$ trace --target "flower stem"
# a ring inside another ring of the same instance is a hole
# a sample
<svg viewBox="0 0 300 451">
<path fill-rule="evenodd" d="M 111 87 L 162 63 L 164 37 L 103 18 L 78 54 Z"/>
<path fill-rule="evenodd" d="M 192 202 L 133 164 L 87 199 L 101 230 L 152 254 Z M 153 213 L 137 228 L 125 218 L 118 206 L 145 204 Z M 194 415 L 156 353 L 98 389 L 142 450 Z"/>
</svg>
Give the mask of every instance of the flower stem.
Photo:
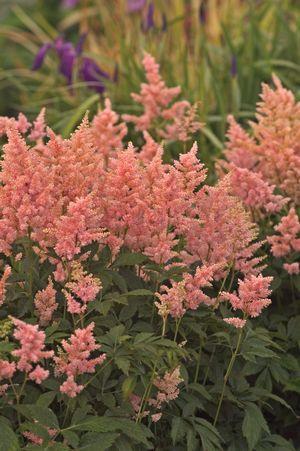
<svg viewBox="0 0 300 451">
<path fill-rule="evenodd" d="M 224 396 L 227 382 L 232 370 L 235 361 L 241 344 L 242 336 L 243 329 L 240 329 L 238 334 L 238 338 L 236 346 L 234 353 L 233 353 L 230 361 L 225 375 L 224 378 L 222 390 L 217 409 L 213 425 L 215 426 L 218 420 L 218 419 Z"/>
</svg>

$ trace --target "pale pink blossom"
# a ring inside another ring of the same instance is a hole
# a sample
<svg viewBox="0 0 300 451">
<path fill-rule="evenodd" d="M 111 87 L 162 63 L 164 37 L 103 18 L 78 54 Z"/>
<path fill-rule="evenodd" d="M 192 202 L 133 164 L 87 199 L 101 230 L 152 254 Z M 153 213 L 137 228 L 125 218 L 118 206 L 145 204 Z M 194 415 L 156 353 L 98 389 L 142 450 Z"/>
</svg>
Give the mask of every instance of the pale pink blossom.
<svg viewBox="0 0 300 451">
<path fill-rule="evenodd" d="M 37 292 L 35 296 L 34 302 L 39 319 L 40 325 L 46 325 L 52 320 L 53 312 L 57 309 L 58 305 L 56 301 L 56 291 L 53 286 L 53 282 L 49 276 L 49 281 L 47 287 L 43 290 Z"/>
<path fill-rule="evenodd" d="M 9 385 L 7 384 L 1 384 L 0 387 L 0 396 L 6 395 L 5 394 L 6 392 L 9 387 Z"/>
<path fill-rule="evenodd" d="M 43 138 L 46 134 L 46 130 L 45 117 L 46 109 L 44 108 L 43 107 L 33 124 L 33 127 L 29 136 L 29 139 L 33 141 L 37 141 Z"/>
<path fill-rule="evenodd" d="M 16 340 L 20 341 L 20 349 L 13 350 L 11 354 L 18 358 L 17 368 L 22 371 L 28 372 L 32 370 L 32 363 L 36 363 L 43 359 L 49 358 L 53 356 L 53 351 L 45 351 L 45 339 L 46 337 L 44 332 L 38 330 L 38 325 L 34 325 L 28 324 L 20 320 L 15 318 L 11 318 L 15 326 L 14 336 Z"/>
<path fill-rule="evenodd" d="M 91 130 L 92 134 L 93 142 L 97 151 L 107 158 L 113 153 L 118 151 L 123 148 L 122 140 L 127 133 L 127 126 L 123 123 L 119 123 L 119 115 L 112 110 L 111 106 L 111 102 L 107 97 L 105 100 L 105 108 L 97 113 L 94 117 L 91 124 Z"/>
<path fill-rule="evenodd" d="M 83 268 L 80 262 L 73 262 L 71 265 L 71 272 L 70 281 L 64 286 L 67 287 L 63 291 L 67 300 L 67 307 L 69 312 L 73 314 L 77 314 L 85 312 L 87 307 L 88 303 L 96 299 L 97 294 L 98 294 L 102 287 L 100 279 L 96 278 L 92 274 L 88 274 Z"/>
<path fill-rule="evenodd" d="M 285 89 L 277 77 L 273 75 L 273 81 L 275 85 L 275 90 L 266 84 L 262 85 L 261 101 L 257 105 L 256 122 L 250 122 L 253 138 L 247 133 L 229 116 L 230 127 L 227 135 L 228 140 L 224 154 L 228 162 L 240 168 L 245 168 L 260 174 L 263 180 L 270 185 L 274 185 L 298 205 L 300 200 L 300 148 L 299 143 L 300 135 L 299 131 L 300 117 L 300 102 L 296 102 L 293 93 Z M 228 163 L 220 160 L 217 164 L 223 169 L 228 170 Z"/>
<path fill-rule="evenodd" d="M 10 362 L 5 360 L 0 359 L 0 380 L 4 379 L 8 379 L 12 378 L 16 370 L 16 366 L 14 362 Z"/>
<path fill-rule="evenodd" d="M 300 222 L 296 212 L 295 208 L 291 208 L 289 212 L 286 216 L 282 217 L 280 222 L 274 229 L 278 233 L 272 236 L 268 236 L 267 239 L 271 246 L 271 251 L 275 257 L 283 257 L 293 252 L 293 251 L 298 252 L 300 251 Z"/>
<path fill-rule="evenodd" d="M 39 436 L 31 431 L 25 431 L 21 433 L 26 438 L 32 443 L 38 445 L 42 445 L 43 443 L 43 438 Z"/>
<path fill-rule="evenodd" d="M 57 374 L 65 374 L 68 376 L 75 376 L 86 373 L 94 373 L 96 365 L 100 365 L 106 358 L 106 354 L 101 354 L 100 356 L 90 359 L 91 353 L 97 350 L 102 346 L 97 345 L 93 335 L 94 323 L 90 323 L 85 329 L 76 329 L 68 341 L 63 339 L 61 343 L 64 352 L 54 358 Z"/>
<path fill-rule="evenodd" d="M 151 418 L 154 423 L 158 422 L 161 418 L 162 417 L 162 413 L 161 412 L 151 415 Z"/>
<path fill-rule="evenodd" d="M 158 391 L 156 398 L 149 400 L 149 405 L 153 406 L 158 409 L 161 409 L 164 403 L 168 403 L 173 400 L 177 398 L 179 394 L 179 384 L 184 380 L 180 376 L 180 367 L 178 366 L 173 370 L 165 373 L 162 378 L 157 378 L 153 381 L 153 385 L 157 387 Z"/>
<path fill-rule="evenodd" d="M 6 288 L 6 284 L 9 277 L 11 273 L 11 267 L 9 266 L 5 266 L 3 274 L 0 280 L 0 305 L 2 305 L 5 299 Z"/>
<path fill-rule="evenodd" d="M 152 128 L 157 128 L 160 122 L 165 123 L 165 127 L 158 131 L 159 135 L 168 140 L 176 140 L 187 141 L 192 134 L 200 129 L 202 125 L 196 118 L 196 106 L 191 106 L 188 101 L 178 101 L 170 105 L 173 100 L 180 94 L 182 88 L 178 87 L 168 88 L 162 78 L 159 72 L 159 65 L 150 54 L 146 53 L 143 59 L 143 64 L 147 83 L 142 83 L 140 92 L 139 94 L 133 93 L 131 95 L 134 101 L 142 105 L 144 113 L 140 116 L 125 114 L 122 116 L 125 121 L 133 122 L 137 130 L 142 131 L 150 130 Z"/>
<path fill-rule="evenodd" d="M 288 201 L 288 199 L 280 195 L 275 195 L 274 193 L 275 185 L 270 185 L 265 181 L 260 173 L 254 172 L 246 168 L 240 168 L 231 164 L 230 169 L 230 182 L 233 193 L 235 195 L 242 200 L 244 204 L 251 209 L 259 209 L 268 213 L 279 212 Z"/>
<path fill-rule="evenodd" d="M 222 292 L 220 297 L 224 300 L 229 300 L 230 303 L 234 310 L 242 310 L 247 316 L 254 317 L 259 316 L 264 308 L 271 304 L 271 301 L 268 297 L 271 293 L 269 286 L 273 278 L 271 277 L 264 277 L 260 274 L 257 276 L 252 275 L 242 280 L 238 281 L 239 285 L 238 294 L 234 293 Z"/>
<path fill-rule="evenodd" d="M 82 385 L 78 385 L 74 380 L 74 376 L 70 375 L 72 376 L 68 376 L 67 380 L 60 386 L 60 391 L 65 394 L 71 398 L 73 398 L 77 396 L 84 388 L 84 386 Z"/>
<path fill-rule="evenodd" d="M 241 319 L 236 317 L 231 317 L 233 318 L 224 318 L 224 321 L 229 324 L 235 327 L 236 328 L 243 328 L 246 324 L 246 320 Z"/>
<path fill-rule="evenodd" d="M 283 268 L 291 275 L 296 275 L 300 273 L 300 266 L 299 262 L 295 262 L 293 263 L 285 263 L 283 264 Z"/>
<path fill-rule="evenodd" d="M 35 383 L 40 384 L 49 376 L 49 372 L 50 371 L 46 370 L 39 365 L 37 365 L 34 370 L 29 373 L 29 379 L 33 380 Z"/>
</svg>

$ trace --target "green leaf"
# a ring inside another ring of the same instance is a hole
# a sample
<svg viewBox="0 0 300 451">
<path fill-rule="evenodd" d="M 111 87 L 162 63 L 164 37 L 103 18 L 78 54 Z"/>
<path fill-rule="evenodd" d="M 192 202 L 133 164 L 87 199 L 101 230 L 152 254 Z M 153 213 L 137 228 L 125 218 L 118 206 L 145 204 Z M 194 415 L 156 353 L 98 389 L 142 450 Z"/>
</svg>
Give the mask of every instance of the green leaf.
<svg viewBox="0 0 300 451">
<path fill-rule="evenodd" d="M 7 425 L 5 420 L 1 416 L 0 419 L 0 451 L 18 451 L 21 449 L 18 443 L 18 441 L 17 437 L 11 428 Z"/>
<path fill-rule="evenodd" d="M 192 390 L 197 392 L 198 393 L 203 397 L 208 400 L 212 400 L 212 398 L 210 394 L 208 392 L 205 387 L 197 383 L 192 383 L 188 385 L 188 388 Z"/>
<path fill-rule="evenodd" d="M 128 358 L 122 357 L 116 357 L 114 361 L 118 368 L 126 375 L 128 375 L 130 366 L 130 361 Z"/>
<path fill-rule="evenodd" d="M 126 298 L 128 296 L 153 296 L 153 292 L 149 290 L 145 289 L 135 289 L 137 290 L 133 290 L 128 292 L 127 293 L 123 295 L 125 296 L 126 294 Z"/>
<path fill-rule="evenodd" d="M 79 439 L 78 435 L 75 432 L 71 431 L 66 431 L 62 432 L 63 437 L 66 439 L 67 443 L 73 447 L 73 448 L 78 449 Z"/>
<path fill-rule="evenodd" d="M 98 94 L 94 94 L 89 97 L 80 105 L 76 109 L 63 130 L 62 133 L 63 136 L 69 136 L 70 132 L 74 129 L 79 121 L 88 109 L 88 108 L 94 104 L 94 103 L 99 102 L 99 96 Z"/>
<path fill-rule="evenodd" d="M 298 378 L 290 379 L 289 382 L 285 385 L 284 390 L 285 391 L 291 391 L 293 392 L 300 393 L 300 377 L 296 377 Z"/>
<path fill-rule="evenodd" d="M 132 393 L 136 385 L 136 377 L 130 376 L 123 381 L 122 386 L 122 391 L 124 399 L 128 399 L 128 398 Z"/>
<path fill-rule="evenodd" d="M 44 407 L 48 407 L 52 402 L 54 399 L 56 395 L 56 392 L 52 391 L 51 391 L 41 394 L 37 401 L 37 405 Z"/>
<path fill-rule="evenodd" d="M 94 435 L 94 440 L 89 443 L 87 443 L 80 447 L 75 448 L 79 451 L 104 451 L 110 448 L 115 442 L 119 435 L 118 433 L 112 433 L 111 432 L 107 433 L 97 434 L 96 437 Z"/>
<path fill-rule="evenodd" d="M 59 429 L 58 421 L 55 415 L 52 410 L 46 407 L 40 406 L 36 404 L 25 404 L 23 405 L 15 406 L 15 409 L 19 411 L 24 417 L 33 421 L 35 420 L 45 426 L 52 428 Z"/>
<path fill-rule="evenodd" d="M 115 261 L 113 265 L 114 267 L 125 266 L 131 266 L 140 264 L 146 260 L 148 260 L 146 256 L 140 253 L 135 253 L 128 252 L 121 254 L 120 255 Z"/>
<path fill-rule="evenodd" d="M 243 436 L 246 438 L 250 451 L 254 449 L 260 438 L 262 430 L 263 430 L 270 434 L 269 428 L 261 411 L 254 403 L 247 403 L 245 411 L 245 416 L 243 421 L 242 428 Z"/>
<path fill-rule="evenodd" d="M 216 428 L 210 423 L 206 419 L 196 418 L 193 420 L 196 422 L 195 427 L 201 439 L 202 444 L 204 449 L 208 451 L 214 451 L 218 449 L 223 449 L 221 445 L 222 440 Z"/>
<path fill-rule="evenodd" d="M 150 444 L 148 438 L 151 438 L 153 435 L 150 430 L 143 425 L 134 422 L 124 418 L 119 418 L 104 416 L 100 417 L 93 417 L 88 419 L 80 424 L 70 426 L 67 430 L 75 430 L 97 432 L 109 432 L 120 431 L 129 437 L 133 439 L 138 443 L 141 443 L 148 447 Z"/>
<path fill-rule="evenodd" d="M 0 352 L 11 352 L 15 347 L 16 346 L 12 343 L 7 342 L 3 341 L 1 342 L 0 343 Z"/>
</svg>

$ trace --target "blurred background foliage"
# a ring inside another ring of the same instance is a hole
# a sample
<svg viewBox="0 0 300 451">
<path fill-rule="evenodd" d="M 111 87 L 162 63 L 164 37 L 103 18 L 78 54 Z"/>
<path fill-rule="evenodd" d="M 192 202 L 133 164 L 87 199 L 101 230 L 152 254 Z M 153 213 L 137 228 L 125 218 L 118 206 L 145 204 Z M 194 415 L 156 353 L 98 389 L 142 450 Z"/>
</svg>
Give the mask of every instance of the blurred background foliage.
<svg viewBox="0 0 300 451">
<path fill-rule="evenodd" d="M 47 119 L 54 129 L 65 135 L 76 126 L 87 108 L 94 113 L 106 94 L 112 99 L 113 107 L 119 112 L 137 112 L 137 106 L 133 104 L 129 93 L 139 91 L 139 85 L 144 78 L 141 61 L 144 50 L 150 52 L 160 64 L 163 77 L 169 86 L 182 85 L 182 97 L 192 102 L 200 102 L 200 119 L 207 125 L 200 139 L 203 152 L 221 149 L 226 130 L 226 118 L 229 112 L 242 120 L 252 118 L 262 82 L 269 82 L 273 71 L 299 98 L 300 90 L 300 8 L 297 0 L 135 0 L 136 4 L 143 5 L 135 12 L 130 11 L 130 0 L 18 0 L 2 0 L 1 6 L 0 43 L 3 50 L 0 65 L 0 92 L 1 98 L 0 115 L 15 115 L 22 110 L 31 120 L 43 106 L 47 106 Z M 68 85 L 65 78 L 60 72 L 57 54 L 53 50 L 47 53 L 42 68 L 32 71 L 33 61 L 41 46 L 61 37 L 75 45 L 84 34 L 83 52 L 74 67 L 72 83 Z M 92 58 L 109 77 L 104 83 L 106 90 L 101 95 L 79 77 L 78 62 L 83 57 Z"/>
</svg>

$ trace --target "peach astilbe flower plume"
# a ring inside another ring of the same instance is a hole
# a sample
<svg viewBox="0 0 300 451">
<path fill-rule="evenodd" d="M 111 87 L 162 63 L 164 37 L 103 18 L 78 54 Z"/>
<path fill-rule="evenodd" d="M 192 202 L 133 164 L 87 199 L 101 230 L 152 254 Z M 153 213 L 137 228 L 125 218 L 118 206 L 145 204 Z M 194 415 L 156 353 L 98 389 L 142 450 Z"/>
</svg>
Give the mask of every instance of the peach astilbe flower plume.
<svg viewBox="0 0 300 451">
<path fill-rule="evenodd" d="M 77 314 L 85 312 L 87 308 L 87 304 L 95 299 L 102 287 L 101 282 L 98 278 L 96 278 L 84 271 L 80 263 L 78 262 L 73 262 L 71 268 L 71 280 L 66 284 L 66 288 L 70 291 L 64 290 L 67 301 L 68 311 L 73 314 Z"/>
<path fill-rule="evenodd" d="M 249 216 L 238 199 L 230 194 L 231 190 L 228 177 L 224 177 L 215 187 L 208 187 L 204 186 L 202 190 L 198 191 L 196 197 L 193 212 L 198 214 L 196 218 L 188 221 L 188 226 L 186 232 L 186 243 L 185 250 L 181 252 L 184 263 L 189 264 L 199 260 L 208 265 L 219 264 L 221 268 L 234 263 L 235 268 L 240 270 L 245 273 L 258 273 L 262 270 L 258 266 L 263 258 L 253 257 L 256 250 L 260 248 L 261 243 L 254 242 L 258 234 L 258 229 L 251 221 Z M 222 276 L 222 270 L 219 275 Z"/>
<path fill-rule="evenodd" d="M 61 387 L 61 391 L 67 394 L 68 396 L 73 397 L 83 389 L 83 386 L 79 386 L 75 381 L 76 376 L 86 373 L 94 373 L 96 365 L 102 364 L 106 357 L 104 353 L 97 357 L 91 359 L 91 354 L 102 346 L 96 344 L 95 339 L 93 335 L 94 323 L 90 323 L 85 329 L 76 329 L 68 341 L 62 340 L 62 345 L 63 351 L 59 355 L 54 357 L 54 359 L 56 366 L 56 374 L 67 374 L 67 379 Z"/>
<path fill-rule="evenodd" d="M 145 144 L 142 146 L 141 150 L 138 154 L 138 157 L 146 164 L 150 162 L 157 154 L 162 154 L 163 150 L 161 146 L 155 141 L 147 131 L 144 131 L 143 134 L 145 140 Z"/>
<path fill-rule="evenodd" d="M 16 340 L 20 341 L 20 349 L 12 351 L 12 354 L 19 359 L 17 364 L 17 368 L 21 371 L 28 372 L 32 370 L 32 363 L 38 363 L 40 360 L 49 358 L 53 356 L 53 351 L 45 351 L 45 339 L 46 337 L 44 332 L 38 330 L 38 325 L 34 325 L 28 324 L 20 320 L 15 318 L 11 318 L 15 326 L 14 336 Z M 38 377 L 35 372 L 32 378 Z"/>
<path fill-rule="evenodd" d="M 46 109 L 44 108 L 43 107 L 33 124 L 33 127 L 29 135 L 29 139 L 32 141 L 36 141 L 37 142 L 39 141 L 46 136 L 46 128 L 45 119 Z"/>
<path fill-rule="evenodd" d="M 244 328 L 244 327 L 246 324 L 246 320 L 241 319 L 236 317 L 232 317 L 230 318 L 224 318 L 224 322 L 225 322 L 230 325 L 238 329 L 239 328 Z"/>
<path fill-rule="evenodd" d="M 268 236 L 267 239 L 271 246 L 271 250 L 272 254 L 276 257 L 287 257 L 289 260 L 293 258 L 294 253 L 300 252 L 300 222 L 296 212 L 295 208 L 291 208 L 289 212 L 286 216 L 282 217 L 280 223 L 275 226 L 275 230 L 276 234 L 272 236 Z M 299 264 L 298 262 L 290 263 L 286 262 L 283 266 L 286 271 L 291 275 L 295 274 L 299 274 L 300 270 Z"/>
<path fill-rule="evenodd" d="M 269 305 L 271 301 L 268 297 L 271 292 L 269 286 L 273 278 L 271 277 L 264 277 L 260 274 L 257 276 L 252 275 L 243 280 L 239 280 L 239 285 L 238 294 L 234 293 L 222 292 L 221 295 L 222 300 L 228 300 L 235 311 L 238 309 L 242 311 L 246 317 L 256 317 L 260 315 L 263 309 Z"/>
<path fill-rule="evenodd" d="M 178 366 L 172 371 L 166 372 L 162 378 L 156 378 L 152 384 L 158 389 L 158 392 L 155 399 L 149 399 L 149 405 L 153 406 L 158 409 L 161 409 L 163 404 L 171 401 L 177 398 L 179 394 L 179 390 L 178 385 L 184 380 L 180 376 L 180 367 Z"/>
<path fill-rule="evenodd" d="M 293 93 L 285 89 L 277 77 L 273 75 L 273 81 L 275 85 L 275 90 L 266 84 L 262 85 L 261 101 L 257 105 L 256 122 L 250 122 L 253 137 L 249 136 L 235 121 L 230 115 L 229 120 L 230 127 L 227 135 L 228 139 L 224 153 L 228 162 L 240 168 L 248 169 L 261 175 L 262 179 L 268 184 L 277 187 L 298 205 L 300 200 L 300 102 L 296 102 Z M 218 165 L 224 169 L 228 169 L 228 163 L 219 161 Z"/>
<path fill-rule="evenodd" d="M 196 310 L 202 302 L 207 305 L 211 305 L 214 303 L 214 299 L 209 298 L 202 290 L 202 288 L 211 286 L 211 282 L 213 281 L 214 275 L 218 267 L 216 265 L 210 266 L 205 266 L 197 267 L 194 277 L 193 275 L 187 273 L 183 275 L 183 280 L 179 282 L 172 281 L 171 287 L 163 286 L 160 289 L 161 293 L 156 293 L 158 300 L 155 304 L 158 309 L 158 314 L 165 319 L 170 315 L 175 318 L 179 318 L 183 316 L 187 309 Z"/>
<path fill-rule="evenodd" d="M 9 361 L 0 359 L 0 378 L 1 382 L 3 379 L 8 379 L 12 378 L 16 370 L 16 364 L 13 362 L 10 363 Z"/>
<path fill-rule="evenodd" d="M 109 157 L 112 153 L 117 151 L 123 148 L 122 140 L 127 133 L 127 128 L 125 123 L 119 123 L 119 115 L 111 109 L 111 102 L 107 97 L 105 100 L 105 108 L 96 115 L 94 117 L 91 124 L 91 133 L 94 145 L 98 152 L 99 152 L 105 157 Z"/>
<path fill-rule="evenodd" d="M 261 174 L 249 170 L 245 168 L 241 168 L 232 165 L 230 168 L 230 182 L 233 194 L 242 200 L 243 204 L 250 209 L 258 209 L 270 213 L 279 212 L 288 201 L 288 199 L 280 195 L 275 195 L 273 192 L 275 188 L 275 185 L 269 185 L 263 178 Z"/>
<path fill-rule="evenodd" d="M 40 239 L 44 234 L 43 230 L 52 222 L 57 208 L 54 195 L 54 186 L 51 171 L 41 161 L 37 153 L 34 149 L 29 150 L 24 140 L 15 129 L 8 130 L 8 142 L 4 147 L 4 158 L 1 164 L 2 170 L 0 174 L 0 178 L 2 183 L 0 189 L 0 248 L 2 252 L 9 253 L 11 244 L 17 237 L 21 237 L 28 234 L 28 230 L 32 230 L 32 239 Z"/>
<path fill-rule="evenodd" d="M 107 235 L 103 228 L 99 227 L 99 220 L 101 216 L 95 204 L 93 195 L 88 195 L 85 197 L 81 197 L 69 203 L 66 214 L 62 215 L 55 223 L 53 233 L 56 243 L 54 247 L 57 254 L 61 257 L 68 260 L 72 260 L 74 256 L 80 253 L 82 247 L 92 243 L 93 241 L 102 242 Z"/>
<path fill-rule="evenodd" d="M 11 267 L 9 266 L 5 266 L 3 274 L 0 280 L 0 306 L 4 303 L 6 291 L 6 287 L 7 281 L 11 273 Z"/>
<path fill-rule="evenodd" d="M 160 130 L 159 135 L 169 140 L 178 140 L 186 141 L 189 135 L 200 129 L 201 125 L 195 118 L 196 106 L 192 107 L 188 101 L 177 101 L 172 106 L 168 105 L 180 94 L 181 90 L 180 86 L 168 88 L 159 73 L 159 65 L 149 53 L 144 54 L 143 62 L 147 83 L 142 83 L 140 94 L 131 93 L 133 100 L 142 105 L 144 111 L 141 116 L 131 115 L 125 114 L 122 116 L 123 120 L 134 123 L 137 130 L 142 131 L 150 130 L 158 120 L 167 123 L 165 130 Z"/>
<path fill-rule="evenodd" d="M 58 304 L 56 301 L 56 291 L 53 286 L 53 283 L 50 277 L 49 278 L 48 284 L 45 289 L 37 292 L 35 296 L 34 302 L 36 309 L 36 313 L 39 318 L 39 321 L 41 325 L 45 326 L 51 321 L 53 313 L 57 308 Z"/>
<path fill-rule="evenodd" d="M 20 134 L 25 134 L 30 127 L 31 125 L 24 114 L 20 113 L 19 114 L 17 119 L 13 118 L 6 117 L 0 116 L 0 136 L 2 136 L 7 134 L 8 130 L 12 129 L 12 128 L 17 130 Z"/>
</svg>

